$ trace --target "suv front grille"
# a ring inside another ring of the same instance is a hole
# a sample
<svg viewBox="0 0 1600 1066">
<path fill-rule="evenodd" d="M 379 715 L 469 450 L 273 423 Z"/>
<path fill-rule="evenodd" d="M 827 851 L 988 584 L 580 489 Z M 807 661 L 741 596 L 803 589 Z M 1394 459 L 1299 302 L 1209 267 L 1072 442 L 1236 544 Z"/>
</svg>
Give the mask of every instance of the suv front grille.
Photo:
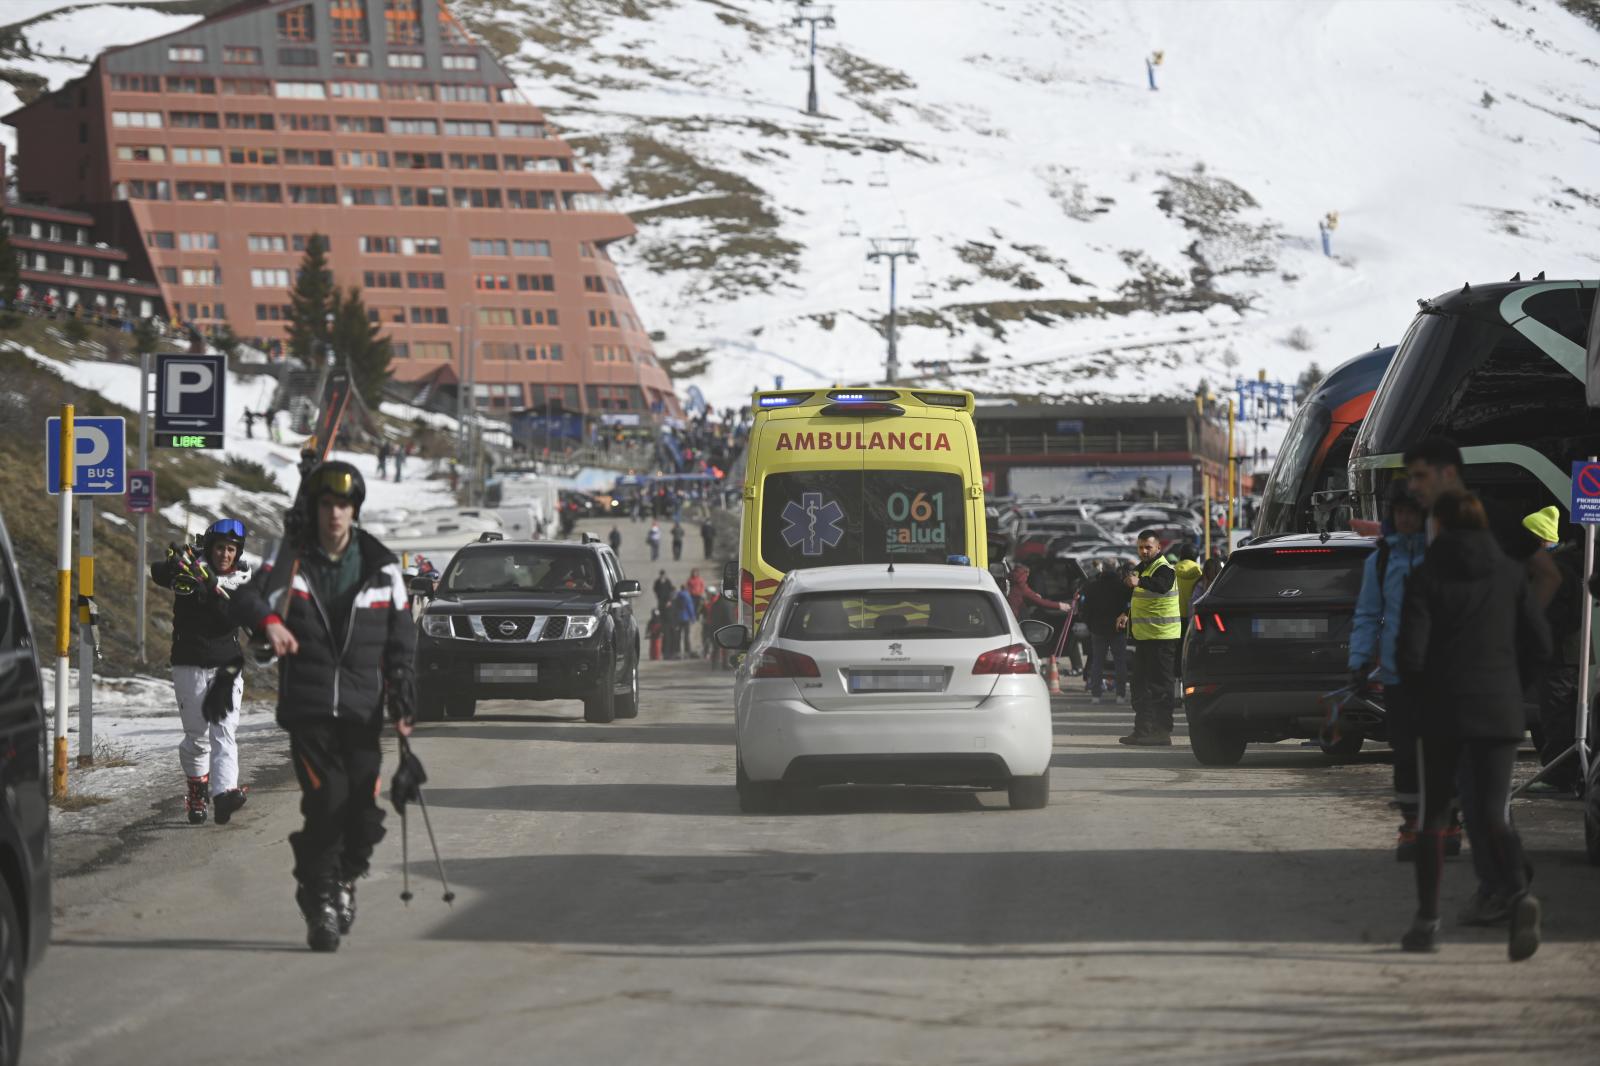
<svg viewBox="0 0 1600 1066">
<path fill-rule="evenodd" d="M 560 639 L 564 635 L 567 621 L 565 616 L 557 615 L 549 618 L 540 636 L 542 640 Z"/>
<path fill-rule="evenodd" d="M 483 630 L 490 641 L 521 641 L 526 640 L 535 620 L 533 616 L 501 616 L 485 615 L 482 619 Z"/>
</svg>

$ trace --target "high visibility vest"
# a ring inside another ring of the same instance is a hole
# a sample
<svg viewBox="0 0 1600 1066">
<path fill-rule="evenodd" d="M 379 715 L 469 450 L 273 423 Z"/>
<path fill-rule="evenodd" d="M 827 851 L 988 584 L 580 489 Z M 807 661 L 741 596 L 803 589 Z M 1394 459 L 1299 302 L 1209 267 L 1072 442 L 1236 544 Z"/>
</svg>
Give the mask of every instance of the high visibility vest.
<svg viewBox="0 0 1600 1066">
<path fill-rule="evenodd" d="M 1168 593 L 1158 593 L 1135 587 L 1131 592 L 1130 628 L 1133 640 L 1178 640 L 1182 634 L 1179 593 L 1175 584 Z M 1171 564 L 1164 558 L 1159 556 L 1139 572 L 1140 579 L 1152 576 L 1164 568 L 1170 568 Z"/>
</svg>

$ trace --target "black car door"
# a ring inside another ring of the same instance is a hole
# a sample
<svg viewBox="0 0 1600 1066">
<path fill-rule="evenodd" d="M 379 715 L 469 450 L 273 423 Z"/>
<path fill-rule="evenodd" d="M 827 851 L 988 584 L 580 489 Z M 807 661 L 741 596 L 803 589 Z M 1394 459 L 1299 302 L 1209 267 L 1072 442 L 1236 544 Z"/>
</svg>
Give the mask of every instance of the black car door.
<svg viewBox="0 0 1600 1066">
<path fill-rule="evenodd" d="M 624 575 L 619 562 L 611 551 L 601 552 L 606 572 L 607 583 L 612 599 L 611 611 L 614 621 L 619 662 L 626 668 L 631 668 L 634 650 L 638 645 L 637 621 L 633 613 L 630 598 L 621 595 L 616 590 Z"/>
<path fill-rule="evenodd" d="M 42 683 L 26 610 L 4 528 L 0 524 L 0 789 L 4 798 L 0 836 L 25 867 L 29 899 L 15 901 L 20 911 L 26 903 L 29 909 L 48 918 L 47 836 L 49 828 L 46 741 Z M 35 957 L 42 948 L 42 943 L 35 946 Z"/>
</svg>

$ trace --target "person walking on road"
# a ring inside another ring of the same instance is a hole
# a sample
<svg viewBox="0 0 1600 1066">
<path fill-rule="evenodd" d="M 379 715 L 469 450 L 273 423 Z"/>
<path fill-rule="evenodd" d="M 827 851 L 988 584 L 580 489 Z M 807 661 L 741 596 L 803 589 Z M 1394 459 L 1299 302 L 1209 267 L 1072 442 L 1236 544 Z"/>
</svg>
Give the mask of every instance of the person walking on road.
<svg viewBox="0 0 1600 1066">
<path fill-rule="evenodd" d="M 151 579 L 159 586 L 175 590 L 171 663 L 173 685 L 184 735 L 177 752 L 187 781 L 186 810 L 190 824 L 204 823 L 210 803 L 217 824 L 227 824 L 246 801 L 246 790 L 238 785 L 239 764 L 236 734 L 243 688 L 242 655 L 236 636 L 239 625 L 229 617 L 229 600 L 252 579 L 252 571 L 240 558 L 246 535 L 245 525 L 236 519 L 223 519 L 210 526 L 201 541 L 201 552 L 214 577 L 212 581 L 196 581 L 184 565 L 183 549 L 174 548 L 166 561 L 150 565 Z"/>
<path fill-rule="evenodd" d="M 616 553 L 620 552 L 622 541 L 622 537 L 619 527 L 614 524 L 608 536 L 608 541 L 613 552 Z"/>
<path fill-rule="evenodd" d="M 708 560 L 714 559 L 714 550 L 716 535 L 716 530 L 714 524 L 708 516 L 701 524 L 700 529 L 703 545 L 703 559 Z"/>
<path fill-rule="evenodd" d="M 1130 563 L 1117 564 L 1108 562 L 1086 585 L 1081 615 L 1089 630 L 1090 646 L 1086 672 L 1087 690 L 1095 703 L 1103 703 L 1109 698 L 1119 703 L 1125 696 L 1127 681 L 1126 635 L 1118 623 L 1119 617 L 1129 612 L 1130 592 L 1124 578 L 1135 570 Z"/>
<path fill-rule="evenodd" d="M 675 520 L 670 532 L 673 557 L 674 561 L 681 561 L 686 533 L 681 523 Z"/>
<path fill-rule="evenodd" d="M 672 599 L 670 615 L 673 626 L 674 638 L 672 646 L 673 654 L 668 658 L 688 658 L 694 655 L 691 637 L 693 625 L 698 615 L 699 603 L 686 585 L 678 588 Z"/>
<path fill-rule="evenodd" d="M 1539 712 L 1535 739 L 1545 771 L 1543 777 L 1526 788 L 1529 795 L 1572 796 L 1582 783 L 1577 760 L 1569 757 L 1552 767 L 1574 744 L 1579 695 L 1578 680 L 1581 646 L 1581 622 L 1584 605 L 1581 540 L 1561 544 L 1559 509 L 1552 505 L 1524 517 L 1523 526 L 1542 544 L 1560 574 L 1560 584 L 1544 615 L 1551 632 L 1553 657 L 1540 672 L 1537 687 Z"/>
<path fill-rule="evenodd" d="M 1437 533 L 1406 589 L 1396 656 L 1403 687 L 1413 695 L 1420 746 L 1421 803 L 1415 868 L 1418 909 L 1400 945 L 1407 951 L 1437 951 L 1439 898 L 1451 801 L 1460 765 L 1470 767 L 1471 788 L 1464 796 L 1468 824 L 1475 824 L 1487 845 L 1485 859 L 1510 912 L 1508 954 L 1513 962 L 1529 958 L 1540 945 L 1541 906 L 1528 889 L 1529 872 L 1519 836 L 1510 820 L 1511 789 L 1517 749 L 1525 729 L 1522 706 L 1523 678 L 1549 655 L 1549 635 L 1542 611 L 1522 569 L 1496 546 L 1481 500 L 1470 494 L 1451 492 L 1435 498 L 1430 516 Z"/>
<path fill-rule="evenodd" d="M 376 471 L 379 479 L 381 480 L 385 477 L 387 464 L 389 458 L 391 454 L 391 446 L 387 440 L 380 443 L 376 453 L 377 463 Z"/>
<path fill-rule="evenodd" d="M 1388 533 L 1366 561 L 1352 627 L 1348 663 L 1356 689 L 1364 692 L 1375 678 L 1383 687 L 1382 698 L 1387 711 L 1389 740 L 1394 754 L 1392 775 L 1395 803 L 1403 816 L 1396 843 L 1396 859 L 1411 862 L 1415 854 L 1420 786 L 1417 773 L 1415 716 L 1410 711 L 1408 691 L 1402 683 L 1395 661 L 1406 584 L 1412 571 L 1421 563 L 1426 546 L 1422 507 L 1402 482 L 1395 482 L 1389 493 Z"/>
<path fill-rule="evenodd" d="M 316 952 L 334 952 L 355 920 L 355 882 L 367 872 L 374 847 L 384 837 L 384 815 L 377 805 L 384 708 L 402 736 L 409 734 L 415 711 L 414 625 L 399 561 L 381 542 L 355 525 L 366 493 L 362 476 L 351 463 L 323 462 L 307 475 L 301 502 L 308 543 L 295 545 L 298 564 L 285 616 L 279 616 L 265 598 L 269 574 L 260 574 L 237 600 L 239 617 L 253 629 L 264 632 L 281 664 L 277 721 L 289 733 L 291 758 L 302 793 L 303 828 L 291 834 L 297 902 L 306 920 L 308 945 Z"/>
<path fill-rule="evenodd" d="M 659 561 L 662 536 L 659 523 L 653 520 L 645 537 L 651 553 L 651 561 Z"/>
<path fill-rule="evenodd" d="M 1145 529 L 1138 535 L 1137 550 L 1143 566 L 1124 576 L 1124 584 L 1130 591 L 1130 608 L 1117 621 L 1118 630 L 1128 630 L 1134 642 L 1132 696 L 1135 719 L 1133 732 L 1118 741 L 1127 746 L 1170 746 L 1173 727 L 1174 678 L 1182 628 L 1175 569 L 1163 556 L 1157 532 Z"/>
<path fill-rule="evenodd" d="M 706 589 L 705 581 L 699 574 L 698 569 L 691 569 L 690 575 L 686 580 L 684 585 L 697 602 L 703 599 Z"/>
</svg>

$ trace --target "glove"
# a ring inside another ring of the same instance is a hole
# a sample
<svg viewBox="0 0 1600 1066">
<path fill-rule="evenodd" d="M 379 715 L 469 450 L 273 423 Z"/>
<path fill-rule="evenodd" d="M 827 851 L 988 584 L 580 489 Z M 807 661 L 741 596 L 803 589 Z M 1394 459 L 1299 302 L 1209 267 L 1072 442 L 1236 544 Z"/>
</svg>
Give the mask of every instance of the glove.
<svg viewBox="0 0 1600 1066">
<path fill-rule="evenodd" d="M 385 699 L 387 712 L 391 720 L 410 723 L 414 719 L 416 711 L 416 690 L 414 677 L 411 671 L 398 669 L 390 672 L 385 681 Z"/>
<path fill-rule="evenodd" d="M 235 683 L 245 664 L 242 657 L 218 668 L 204 696 L 202 703 L 202 713 L 205 720 L 209 723 L 215 724 L 220 722 L 234 710 L 233 692 Z"/>
<path fill-rule="evenodd" d="M 409 745 L 402 739 L 398 764 L 391 781 L 390 799 L 397 812 L 403 816 L 407 803 L 416 802 L 420 799 L 420 786 L 426 782 L 427 775 L 420 761 L 414 754 Z"/>
</svg>

